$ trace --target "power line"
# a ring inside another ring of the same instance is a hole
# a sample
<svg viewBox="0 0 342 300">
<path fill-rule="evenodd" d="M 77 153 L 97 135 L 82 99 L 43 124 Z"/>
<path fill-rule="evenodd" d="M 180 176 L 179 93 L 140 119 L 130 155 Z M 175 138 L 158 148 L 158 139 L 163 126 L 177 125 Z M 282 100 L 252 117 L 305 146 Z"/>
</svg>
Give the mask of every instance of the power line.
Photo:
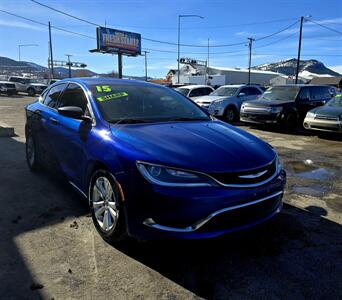
<svg viewBox="0 0 342 300">
<path fill-rule="evenodd" d="M 322 27 L 328 30 L 332 31 L 341 35 L 342 35 L 342 32 L 327 26 L 320 23 L 310 18 L 306 18 L 306 20 Z"/>
<path fill-rule="evenodd" d="M 0 9 L 0 12 L 2 12 L 9 15 L 22 19 L 29 21 L 33 23 L 38 24 L 43 26 L 48 27 L 48 24 L 25 17 L 9 12 L 4 10 Z M 92 39 L 96 39 L 95 37 L 80 33 L 64 29 L 59 27 L 54 26 L 50 26 L 53 28 L 57 30 L 72 34 L 88 38 Z"/>
<path fill-rule="evenodd" d="M 276 32 L 265 36 L 260 38 L 254 39 L 257 41 L 258 41 L 269 38 L 276 35 L 281 33 L 289 29 L 298 23 L 299 23 L 299 20 L 297 20 L 297 21 L 293 23 L 285 28 Z"/>
<path fill-rule="evenodd" d="M 75 16 L 42 3 L 35 0 L 30 0 L 33 2 L 44 7 L 59 13 L 78 20 L 94 26 L 101 26 L 98 24 L 79 17 Z M 279 31 L 263 37 L 256 39 L 256 41 L 265 39 L 271 37 L 284 31 L 290 28 L 299 22 L 300 21 L 296 21 L 296 22 Z M 142 36 L 142 40 L 144 40 L 152 42 L 178 46 L 178 44 L 176 43 L 159 40 L 143 37 Z M 246 42 L 242 42 L 238 43 L 227 44 L 215 45 L 210 45 L 210 47 L 227 47 L 231 46 L 244 45 L 245 43 Z M 205 45 L 182 44 L 180 44 L 180 45 L 180 46 L 185 47 L 192 47 L 207 48 L 207 46 Z"/>
</svg>

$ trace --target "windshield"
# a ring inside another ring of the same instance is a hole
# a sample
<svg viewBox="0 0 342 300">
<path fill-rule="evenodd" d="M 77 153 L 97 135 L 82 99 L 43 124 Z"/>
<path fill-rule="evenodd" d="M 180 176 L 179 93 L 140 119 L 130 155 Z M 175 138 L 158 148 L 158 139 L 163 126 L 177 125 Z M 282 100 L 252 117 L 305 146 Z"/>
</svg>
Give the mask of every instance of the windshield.
<svg viewBox="0 0 342 300">
<path fill-rule="evenodd" d="M 189 91 L 189 89 L 185 88 L 177 88 L 174 90 L 176 90 L 185 96 L 187 96 Z"/>
<path fill-rule="evenodd" d="M 106 121 L 114 123 L 118 122 L 123 123 L 136 123 L 151 122 L 174 121 L 211 120 L 207 114 L 202 111 L 199 107 L 187 98 L 172 89 L 156 86 L 151 86 L 127 84 L 111 84 L 107 85 L 95 85 L 89 86 L 92 92 L 96 101 L 102 116 Z"/>
<path fill-rule="evenodd" d="M 342 94 L 338 94 L 327 103 L 327 106 L 340 107 L 342 107 Z"/>
<path fill-rule="evenodd" d="M 210 94 L 210 96 L 234 96 L 238 89 L 237 87 L 221 87 L 219 88 Z"/>
<path fill-rule="evenodd" d="M 276 101 L 295 101 L 297 95 L 300 89 L 299 87 L 269 87 L 259 99 L 269 100 Z"/>
</svg>

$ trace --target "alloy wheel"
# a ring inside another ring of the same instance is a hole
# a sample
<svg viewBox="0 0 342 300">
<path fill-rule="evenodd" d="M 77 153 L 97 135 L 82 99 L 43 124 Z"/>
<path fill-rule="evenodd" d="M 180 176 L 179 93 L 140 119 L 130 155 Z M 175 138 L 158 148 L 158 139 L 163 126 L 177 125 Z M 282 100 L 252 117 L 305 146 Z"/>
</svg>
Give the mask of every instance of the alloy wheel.
<svg viewBox="0 0 342 300">
<path fill-rule="evenodd" d="M 119 214 L 118 204 L 118 200 L 114 192 L 111 184 L 109 180 L 105 177 L 98 177 L 93 185 L 92 193 L 91 198 L 92 204 L 94 211 L 94 215 L 97 222 L 101 229 L 105 232 L 112 230 L 117 225 Z"/>
</svg>

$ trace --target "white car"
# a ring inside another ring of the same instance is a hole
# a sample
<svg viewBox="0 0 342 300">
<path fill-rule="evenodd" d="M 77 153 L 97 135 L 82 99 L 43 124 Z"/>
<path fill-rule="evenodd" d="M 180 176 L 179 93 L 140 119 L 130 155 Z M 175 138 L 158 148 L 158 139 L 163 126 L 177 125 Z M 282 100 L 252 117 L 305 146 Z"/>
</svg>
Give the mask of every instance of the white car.
<svg viewBox="0 0 342 300">
<path fill-rule="evenodd" d="M 258 98 L 264 91 L 260 86 L 256 85 L 248 85 L 244 84 L 242 85 L 228 85 L 222 86 L 209 95 L 200 98 L 196 100 L 196 103 L 201 106 L 208 109 L 208 112 L 212 115 L 216 117 L 223 118 L 225 121 L 230 122 L 237 120 L 240 112 L 241 105 L 244 101 L 251 100 Z"/>
<path fill-rule="evenodd" d="M 191 99 L 191 100 L 195 100 L 199 98 L 200 97 L 208 95 L 214 91 L 214 90 L 211 86 L 205 85 L 187 85 L 189 86 L 184 86 L 176 88 L 175 90 L 176 90 L 185 96 Z"/>
<path fill-rule="evenodd" d="M 32 79 L 24 77 L 14 76 L 10 76 L 8 80 L 10 82 L 14 83 L 16 88 L 17 92 L 24 92 L 28 94 L 30 96 L 35 96 L 36 94 L 40 94 L 47 88 L 46 84 L 39 83 Z"/>
</svg>

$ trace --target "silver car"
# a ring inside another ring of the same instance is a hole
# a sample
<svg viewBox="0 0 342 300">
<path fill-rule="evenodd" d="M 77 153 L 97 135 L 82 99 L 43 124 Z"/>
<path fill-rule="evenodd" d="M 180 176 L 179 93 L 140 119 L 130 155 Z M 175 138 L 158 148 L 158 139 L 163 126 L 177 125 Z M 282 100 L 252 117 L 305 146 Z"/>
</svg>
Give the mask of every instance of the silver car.
<svg viewBox="0 0 342 300">
<path fill-rule="evenodd" d="M 245 101 L 255 99 L 263 93 L 263 90 L 257 85 L 226 85 L 222 86 L 209 95 L 200 98 L 195 101 L 198 105 L 208 109 L 208 112 L 212 115 L 216 117 L 223 118 L 225 121 L 230 122 L 237 120 L 239 115 L 241 104 Z"/>
<path fill-rule="evenodd" d="M 184 86 L 176 88 L 175 90 L 176 90 L 185 96 L 189 98 L 194 101 L 199 98 L 203 96 L 208 95 L 214 91 L 214 90 L 211 86 L 205 85 L 187 85 L 189 86 Z"/>
</svg>

